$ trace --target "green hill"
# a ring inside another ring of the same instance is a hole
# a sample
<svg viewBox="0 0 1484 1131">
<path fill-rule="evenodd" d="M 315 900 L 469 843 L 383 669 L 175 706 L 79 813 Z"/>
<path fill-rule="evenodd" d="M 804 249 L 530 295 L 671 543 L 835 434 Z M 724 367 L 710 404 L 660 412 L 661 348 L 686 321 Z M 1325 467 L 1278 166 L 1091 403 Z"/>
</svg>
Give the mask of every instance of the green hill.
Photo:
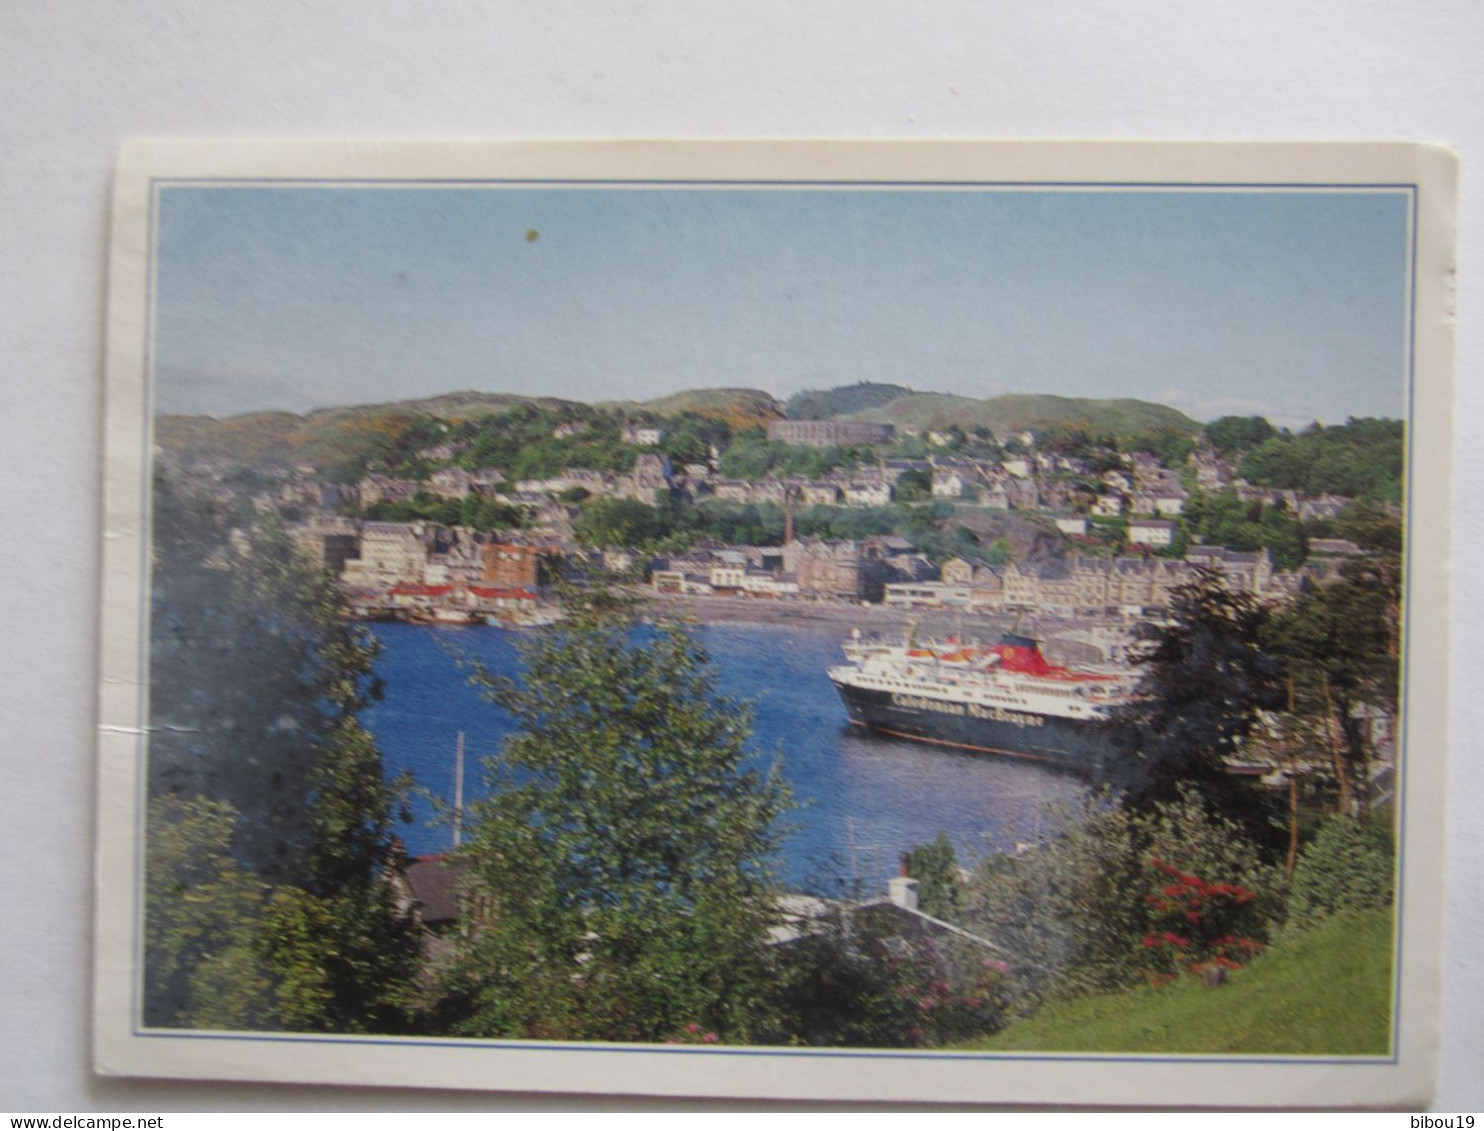
<svg viewBox="0 0 1484 1131">
<path fill-rule="evenodd" d="M 794 395 L 787 403 L 786 413 L 790 420 L 824 420 L 843 416 L 882 406 L 912 394 L 912 389 L 898 385 L 862 381 L 855 385 L 841 386 L 827 390 L 806 390 Z"/>
<path fill-rule="evenodd" d="M 1305 933 L 1283 941 L 1217 988 L 1205 989 L 1197 978 L 1184 978 L 1172 986 L 1082 997 L 1054 1004 L 990 1037 L 963 1047 L 998 1051 L 1115 1052 L 1383 1056 L 1390 1051 L 1393 921 L 1389 908 L 1335 917 Z"/>
<path fill-rule="evenodd" d="M 258 412 L 223 418 L 204 416 L 162 416 L 156 420 L 155 441 L 163 449 L 184 458 L 215 458 L 250 467 L 306 460 L 323 465 L 348 465 L 381 450 L 386 442 L 421 416 L 451 421 L 468 420 L 497 415 L 528 404 L 550 409 L 585 407 L 578 402 L 557 398 L 467 390 L 399 402 L 326 408 L 299 415 L 288 412 Z M 689 411 L 721 419 L 738 429 L 759 426 L 782 416 L 782 406 L 767 392 L 749 389 L 706 389 L 677 393 L 646 402 L 610 402 L 596 407 L 667 417 Z"/>
<path fill-rule="evenodd" d="M 632 407 L 662 416 L 673 416 L 685 412 L 691 412 L 725 421 L 735 429 L 763 426 L 769 421 L 783 417 L 783 408 L 776 399 L 764 391 L 744 388 L 721 388 L 684 391 L 633 405 Z"/>
<path fill-rule="evenodd" d="M 1153 429 L 1166 428 L 1192 434 L 1200 431 L 1201 425 L 1173 408 L 1135 399 L 1107 400 L 1063 397 L 1045 394 L 1012 394 L 981 400 L 948 394 L 914 393 L 883 405 L 850 414 L 849 419 L 925 427 L 955 423 L 964 428 L 988 427 L 1001 439 L 1021 431 L 1051 424 L 1081 424 L 1122 438 L 1136 436 Z"/>
</svg>

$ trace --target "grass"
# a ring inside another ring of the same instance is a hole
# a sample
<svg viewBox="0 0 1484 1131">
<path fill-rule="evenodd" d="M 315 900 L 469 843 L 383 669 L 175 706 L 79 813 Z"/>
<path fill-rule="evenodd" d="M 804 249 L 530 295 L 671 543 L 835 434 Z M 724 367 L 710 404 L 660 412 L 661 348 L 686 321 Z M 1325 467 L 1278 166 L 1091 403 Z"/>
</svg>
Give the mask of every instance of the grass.
<svg viewBox="0 0 1484 1131">
<path fill-rule="evenodd" d="M 1207 990 L 1193 977 L 1161 989 L 1146 987 L 1118 994 L 1096 995 L 1056 1003 L 988 1038 L 960 1047 L 1000 1051 L 1119 1052 L 1320 1055 L 1386 1055 L 1390 1050 L 1392 967 L 1392 916 L 1388 909 L 1336 917 L 1306 933 L 1280 942 L 1242 971 L 1234 972 L 1224 986 Z"/>
</svg>

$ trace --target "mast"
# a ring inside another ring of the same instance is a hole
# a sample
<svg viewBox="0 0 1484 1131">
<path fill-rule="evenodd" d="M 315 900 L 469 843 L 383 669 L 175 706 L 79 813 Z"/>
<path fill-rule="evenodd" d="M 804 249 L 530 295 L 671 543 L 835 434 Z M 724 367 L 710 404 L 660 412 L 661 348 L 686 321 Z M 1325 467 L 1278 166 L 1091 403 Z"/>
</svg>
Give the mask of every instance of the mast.
<svg viewBox="0 0 1484 1131">
<path fill-rule="evenodd" d="M 457 849 L 460 845 L 462 821 L 465 733 L 459 730 L 457 737 L 455 773 L 455 790 L 453 816 L 453 833 L 452 838 L 453 848 Z"/>
</svg>

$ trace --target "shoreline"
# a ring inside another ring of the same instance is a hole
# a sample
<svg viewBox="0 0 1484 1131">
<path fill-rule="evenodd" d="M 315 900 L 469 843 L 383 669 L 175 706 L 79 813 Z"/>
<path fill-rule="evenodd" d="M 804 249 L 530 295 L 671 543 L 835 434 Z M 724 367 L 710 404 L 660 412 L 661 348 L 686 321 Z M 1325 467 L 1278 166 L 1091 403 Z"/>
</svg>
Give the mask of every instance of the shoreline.
<svg viewBox="0 0 1484 1131">
<path fill-rule="evenodd" d="M 1106 661 L 1084 641 L 1089 627 L 1127 631 L 1127 626 L 1052 614 L 982 613 L 951 609 L 902 609 L 876 604 L 757 598 L 734 596 L 659 594 L 640 592 L 639 616 L 648 621 L 670 620 L 698 626 L 733 625 L 834 632 L 843 644 L 857 628 L 867 635 L 883 638 L 900 637 L 910 625 L 923 637 L 940 639 L 952 635 L 991 642 L 1007 632 L 1018 632 L 1039 639 L 1048 658 L 1063 663 L 1097 663 Z M 391 617 L 407 623 L 420 623 L 405 617 Z M 434 623 L 434 627 L 467 627 Z M 368 623 L 380 618 L 354 618 Z"/>
</svg>

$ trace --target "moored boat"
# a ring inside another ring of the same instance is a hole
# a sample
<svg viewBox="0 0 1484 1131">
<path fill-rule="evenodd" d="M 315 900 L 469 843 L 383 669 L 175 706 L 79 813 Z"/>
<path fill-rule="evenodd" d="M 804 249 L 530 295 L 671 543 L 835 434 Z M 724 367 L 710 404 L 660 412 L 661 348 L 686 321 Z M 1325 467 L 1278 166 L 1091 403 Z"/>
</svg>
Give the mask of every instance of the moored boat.
<svg viewBox="0 0 1484 1131">
<path fill-rule="evenodd" d="M 951 638 L 943 643 L 918 643 L 910 638 L 899 645 L 863 640 L 858 630 L 844 646 L 847 663 L 830 668 L 828 674 L 856 726 L 892 736 L 978 752 L 1022 758 L 1088 772 L 1102 770 L 1114 748 L 1116 709 L 1130 700 L 1136 680 L 1131 672 L 1113 670 L 1073 669 L 1049 663 L 1033 638 L 1008 633 L 991 647 Z"/>
</svg>

